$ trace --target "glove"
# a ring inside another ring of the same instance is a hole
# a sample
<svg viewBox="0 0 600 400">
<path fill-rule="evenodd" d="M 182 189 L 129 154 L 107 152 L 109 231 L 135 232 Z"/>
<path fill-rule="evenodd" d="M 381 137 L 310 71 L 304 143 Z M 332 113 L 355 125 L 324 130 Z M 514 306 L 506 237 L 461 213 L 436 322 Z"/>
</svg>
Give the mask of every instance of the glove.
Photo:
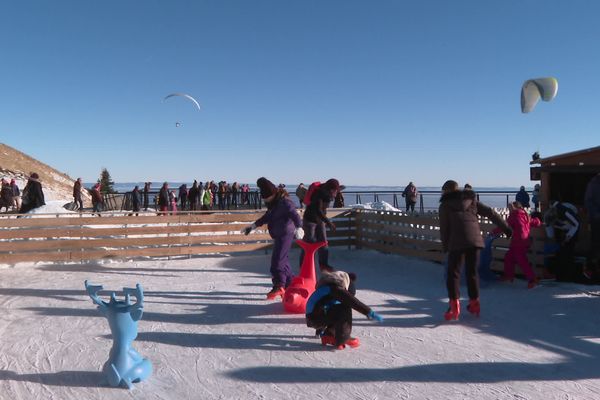
<svg viewBox="0 0 600 400">
<path fill-rule="evenodd" d="M 368 319 L 371 320 L 375 320 L 380 323 L 384 321 L 384 318 L 378 314 L 371 310 L 367 316 Z"/>
<path fill-rule="evenodd" d="M 254 223 L 251 225 L 249 225 L 242 229 L 240 232 L 246 235 L 248 235 L 252 230 L 256 229 L 256 225 Z"/>
<path fill-rule="evenodd" d="M 299 228 L 295 228 L 294 233 L 294 234 L 295 239 L 299 239 L 297 240 L 303 239 L 304 235 L 304 231 L 302 227 L 297 227 Z"/>
</svg>

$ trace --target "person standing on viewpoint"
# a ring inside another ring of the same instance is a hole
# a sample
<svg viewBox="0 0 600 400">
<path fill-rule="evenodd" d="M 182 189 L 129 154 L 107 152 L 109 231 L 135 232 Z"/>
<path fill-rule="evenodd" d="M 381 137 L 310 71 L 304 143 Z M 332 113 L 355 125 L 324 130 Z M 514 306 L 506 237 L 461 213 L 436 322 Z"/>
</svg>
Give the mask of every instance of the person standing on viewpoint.
<svg viewBox="0 0 600 400">
<path fill-rule="evenodd" d="M 416 187 L 413 182 L 409 182 L 409 183 L 405 188 L 401 196 L 405 198 L 406 208 L 406 212 L 414 212 L 414 210 L 417 200 L 418 195 L 418 191 Z"/>
<path fill-rule="evenodd" d="M 78 178 L 75 182 L 73 188 L 73 194 L 74 202 L 80 212 L 83 210 L 83 204 L 81 192 L 82 182 L 82 178 Z"/>
</svg>

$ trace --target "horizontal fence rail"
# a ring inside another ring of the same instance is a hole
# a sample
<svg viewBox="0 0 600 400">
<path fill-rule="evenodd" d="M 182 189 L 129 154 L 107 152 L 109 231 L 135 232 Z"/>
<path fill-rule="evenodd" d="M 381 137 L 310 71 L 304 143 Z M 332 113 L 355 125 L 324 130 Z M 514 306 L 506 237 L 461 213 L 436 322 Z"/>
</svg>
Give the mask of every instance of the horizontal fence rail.
<svg viewBox="0 0 600 400">
<path fill-rule="evenodd" d="M 444 263 L 445 259 L 440 238 L 439 219 L 436 214 L 428 214 L 421 216 L 407 216 L 400 212 L 357 209 L 355 218 L 356 224 L 355 233 L 357 247 L 371 248 L 382 252 L 400 254 Z M 537 267 L 539 273 L 544 263 L 544 256 L 543 252 L 546 236 L 544 228 L 534 228 L 531 232 L 532 243 L 528 256 L 531 263 Z M 493 241 L 491 268 L 496 271 L 503 271 L 503 260 L 509 245 L 509 239 L 501 237 Z M 480 220 L 481 231 L 484 236 L 496 227 L 486 218 Z"/>
<path fill-rule="evenodd" d="M 265 224 L 249 235 L 240 234 L 240 230 L 260 217 L 262 212 L 238 212 L 221 213 L 215 212 L 182 213 L 177 215 L 147 216 L 112 216 L 104 213 L 102 218 L 82 216 L 78 217 L 0 218 L 0 263 L 9 264 L 20 262 L 59 261 L 78 261 L 108 258 L 187 256 L 211 253 L 227 253 L 268 249 L 273 245 Z M 329 211 L 328 216 L 332 218 L 337 228 L 335 232 L 329 233 L 329 246 L 350 246 L 354 244 L 354 215 L 348 210 L 339 209 Z"/>
<path fill-rule="evenodd" d="M 247 236 L 240 233 L 241 229 L 259 218 L 264 212 L 252 211 L 230 211 L 226 212 L 193 212 L 174 215 L 145 215 L 135 216 L 103 214 L 103 218 L 87 216 L 83 214 L 62 214 L 58 217 L 17 218 L 11 215 L 0 219 L 0 264 L 11 264 L 19 262 L 54 261 L 78 261 L 108 258 L 155 257 L 187 256 L 211 253 L 229 253 L 269 249 L 273 243 L 264 225 Z M 440 238 L 439 218 L 435 212 L 421 215 L 407 215 L 403 212 L 360 209 L 328 209 L 328 215 L 336 225 L 336 232 L 328 232 L 329 245 L 372 249 L 383 252 L 399 254 L 439 262 L 445 261 Z M 541 227 L 531 229 L 531 245 L 528 255 L 529 261 L 537 267 L 539 274 L 544 263 L 544 244 L 548 241 L 545 230 Z M 493 241 L 491 268 L 496 271 L 503 271 L 503 260 L 510 243 L 509 239 L 501 237 Z M 484 237 L 496 226 L 483 217 L 480 221 L 481 232 Z M 585 226 L 579 242 L 583 245 L 587 245 Z"/>
</svg>

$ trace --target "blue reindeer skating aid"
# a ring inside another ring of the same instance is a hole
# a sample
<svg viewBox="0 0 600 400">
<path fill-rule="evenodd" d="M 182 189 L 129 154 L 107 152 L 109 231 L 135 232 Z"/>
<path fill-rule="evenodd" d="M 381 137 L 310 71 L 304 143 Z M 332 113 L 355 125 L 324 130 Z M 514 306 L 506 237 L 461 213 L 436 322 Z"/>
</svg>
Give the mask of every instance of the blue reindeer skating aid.
<svg viewBox="0 0 600 400">
<path fill-rule="evenodd" d="M 152 365 L 150 361 L 144 358 L 131 346 L 137 335 L 137 324 L 143 313 L 143 289 L 138 283 L 135 288 L 123 288 L 126 300 L 122 301 L 116 300 L 115 293 L 111 294 L 110 302 L 106 302 L 100 299 L 97 293 L 104 288 L 100 285 L 93 285 L 86 280 L 85 287 L 88 294 L 101 312 L 108 320 L 113 340 L 113 345 L 110 351 L 109 358 L 104 365 L 102 371 L 110 386 L 116 387 L 124 383 L 130 390 L 134 383 L 144 380 L 152 374 Z M 130 304 L 130 294 L 137 298 L 135 304 Z"/>
</svg>

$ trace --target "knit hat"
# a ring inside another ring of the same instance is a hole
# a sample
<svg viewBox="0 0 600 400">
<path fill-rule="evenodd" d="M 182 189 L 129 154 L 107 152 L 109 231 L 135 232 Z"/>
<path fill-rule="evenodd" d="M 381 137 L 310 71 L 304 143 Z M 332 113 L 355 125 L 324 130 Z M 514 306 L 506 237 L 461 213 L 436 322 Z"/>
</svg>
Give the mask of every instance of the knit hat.
<svg viewBox="0 0 600 400">
<path fill-rule="evenodd" d="M 317 286 L 320 286 L 324 284 L 334 284 L 337 286 L 348 290 L 350 283 L 350 279 L 349 274 L 344 271 L 337 270 L 331 272 L 323 271 L 321 278 Z"/>
<path fill-rule="evenodd" d="M 277 188 L 272 182 L 267 179 L 263 177 L 262 177 L 257 180 L 257 185 L 260 190 L 260 194 L 263 199 L 269 198 L 277 192 Z"/>
<path fill-rule="evenodd" d="M 328 180 L 327 180 L 324 185 L 330 190 L 334 191 L 338 191 L 340 188 L 339 180 L 332 178 Z"/>
<path fill-rule="evenodd" d="M 442 189 L 442 191 L 446 192 L 450 192 L 457 191 L 458 189 L 458 184 L 456 181 L 452 180 L 448 180 L 443 184 Z"/>
</svg>

